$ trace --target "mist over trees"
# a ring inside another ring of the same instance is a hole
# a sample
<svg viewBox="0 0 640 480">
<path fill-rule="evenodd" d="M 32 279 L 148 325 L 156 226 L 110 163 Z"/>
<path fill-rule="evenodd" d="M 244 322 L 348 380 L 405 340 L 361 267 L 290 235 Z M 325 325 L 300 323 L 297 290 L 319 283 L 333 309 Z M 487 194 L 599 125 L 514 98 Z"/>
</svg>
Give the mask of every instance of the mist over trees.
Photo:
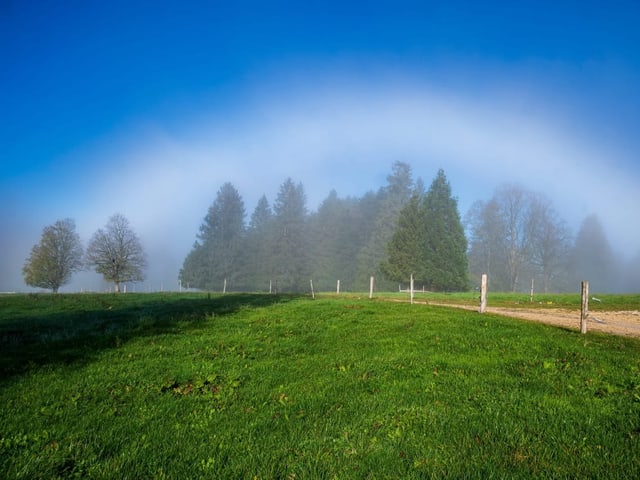
<svg viewBox="0 0 640 480">
<path fill-rule="evenodd" d="M 561 218 L 550 200 L 543 195 L 530 191 L 519 185 L 508 184 L 498 187 L 489 201 L 476 201 L 469 210 L 465 218 L 469 240 L 469 273 L 474 284 L 478 284 L 481 273 L 488 273 L 490 288 L 495 291 L 528 291 L 534 281 L 535 291 L 550 292 L 578 291 L 581 280 L 589 280 L 591 292 L 640 291 L 640 277 L 634 277 L 633 261 L 624 268 L 623 263 L 614 255 L 598 216 L 590 215 L 585 218 L 575 237 L 565 221 Z"/>
<path fill-rule="evenodd" d="M 374 228 L 374 219 L 379 207 L 379 195 L 369 192 L 361 198 L 339 198 L 335 191 L 331 191 L 316 213 L 312 213 L 308 220 L 308 233 L 311 256 L 310 260 L 314 283 L 318 290 L 330 291 L 335 290 L 337 280 L 341 280 L 341 289 L 354 291 L 368 288 L 368 276 L 359 279 L 359 254 L 366 244 Z"/>
<path fill-rule="evenodd" d="M 76 232 L 74 220 L 69 219 L 57 220 L 53 225 L 45 227 L 39 243 L 33 246 L 30 254 L 23 267 L 23 272 L 25 283 L 30 286 L 49 289 L 54 293 L 58 292 L 59 288 L 69 282 L 73 274 L 81 270 L 83 266 L 83 248 L 79 236 Z"/>
<path fill-rule="evenodd" d="M 623 273 L 624 282 L 622 292 L 640 292 L 640 250 L 624 268 Z"/>
<path fill-rule="evenodd" d="M 477 284 L 482 273 L 487 273 L 491 289 L 499 291 L 521 291 L 530 288 L 531 279 L 538 279 L 537 291 L 563 291 L 570 288 L 567 272 L 572 239 L 565 222 L 560 218 L 549 199 L 544 196 L 530 191 L 518 185 L 508 184 L 499 187 L 488 202 L 478 201 L 470 209 L 467 215 L 470 246 L 469 250 L 470 272 Z"/>
<path fill-rule="evenodd" d="M 369 192 L 360 198 L 341 198 L 332 190 L 316 211 L 309 213 L 303 185 L 288 178 L 282 183 L 272 207 L 264 194 L 259 200 L 247 226 L 244 222 L 244 207 L 240 196 L 231 184 L 223 185 L 209 210 L 192 249 L 185 259 L 180 274 L 182 286 L 221 291 L 225 283 L 230 290 L 307 292 L 311 278 L 317 290 L 334 290 L 339 279 L 343 290 L 361 290 L 367 288 L 370 275 L 376 276 L 377 289 L 396 289 L 399 282 L 408 282 L 410 273 L 424 272 L 424 284 L 439 290 L 464 290 L 467 285 L 466 241 L 455 202 L 444 173 L 441 169 L 426 195 L 421 179 L 414 182 L 409 164 L 396 161 L 387 179 L 387 183 L 376 192 Z M 413 220 L 421 224 L 420 236 L 407 239 L 408 248 L 417 253 L 417 261 L 406 269 L 414 271 L 396 276 L 387 257 L 394 238 L 400 235 L 399 221 L 410 213 L 407 206 L 414 201 L 420 204 Z"/>
<path fill-rule="evenodd" d="M 228 182 L 221 187 L 201 226 L 192 249 L 185 259 L 179 276 L 183 286 L 220 291 L 226 283 L 228 291 L 274 291 L 291 292 L 308 291 L 311 278 L 317 291 L 333 291 L 339 279 L 343 291 L 366 291 L 370 276 L 375 276 L 377 290 L 396 290 L 399 284 L 407 284 L 412 274 L 417 285 L 438 291 L 456 291 L 479 285 L 481 274 L 488 273 L 491 291 L 529 291 L 533 278 L 537 292 L 576 291 L 582 279 L 590 280 L 592 292 L 640 289 L 640 276 L 631 266 L 623 271 L 613 254 L 597 216 L 588 216 L 575 237 L 548 197 L 511 183 L 499 186 L 488 201 L 476 201 L 466 213 L 464 226 L 444 170 L 440 169 L 426 192 L 421 178 L 414 180 L 410 165 L 395 161 L 383 187 L 359 197 L 341 198 L 333 189 L 314 213 L 308 211 L 304 186 L 288 178 L 282 183 L 271 206 L 265 194 L 260 198 L 247 224 L 244 204 L 237 190 Z"/>
<path fill-rule="evenodd" d="M 244 252 L 242 266 L 242 273 L 246 272 L 245 276 L 250 278 L 251 281 L 242 280 L 247 290 L 261 290 L 272 281 L 274 274 L 274 264 L 270 255 L 270 241 L 272 234 L 272 227 L 273 213 L 265 194 L 261 196 L 251 216 L 244 243 Z"/>
<path fill-rule="evenodd" d="M 591 291 L 607 292 L 612 290 L 615 283 L 617 274 L 620 270 L 616 264 L 616 260 L 608 241 L 601 223 L 596 215 L 588 215 L 579 228 L 569 260 L 569 273 L 572 283 L 578 283 L 589 278 Z"/>
<path fill-rule="evenodd" d="M 567 263 L 572 247 L 572 235 L 565 221 L 561 219 L 548 198 L 542 195 L 538 194 L 533 197 L 531 208 L 529 213 L 531 217 L 531 228 L 529 232 L 531 236 L 530 257 L 529 263 L 533 274 L 541 278 L 541 290 L 546 293 L 555 289 L 556 291 L 571 287 L 566 285 L 566 273 Z M 572 282 L 574 286 L 580 282 Z"/>
<path fill-rule="evenodd" d="M 363 247 L 357 255 L 358 262 L 357 277 L 362 283 L 356 283 L 357 289 L 364 289 L 370 276 L 375 276 L 379 288 L 385 290 L 393 289 L 397 286 L 382 274 L 381 264 L 386 258 L 388 245 L 396 230 L 398 219 L 401 211 L 412 195 L 414 186 L 411 169 L 409 165 L 403 162 L 395 162 L 392 167 L 392 172 L 387 178 L 387 185 L 379 190 L 377 198 L 377 207 L 370 221 L 373 228 L 367 238 Z"/>
<path fill-rule="evenodd" d="M 491 291 L 528 292 L 533 280 L 536 292 L 578 291 L 581 280 L 589 280 L 591 292 L 640 292 L 640 251 L 628 262 L 624 262 L 613 252 L 600 219 L 594 215 L 586 216 L 575 235 L 547 197 L 518 185 L 508 184 L 499 186 L 488 200 L 477 200 L 466 213 L 463 228 L 456 198 L 443 170 L 439 169 L 427 191 L 421 178 L 414 179 L 410 165 L 395 161 L 384 186 L 358 197 L 341 198 L 333 189 L 315 211 L 309 211 L 304 186 L 288 177 L 281 185 L 271 206 L 266 195 L 260 197 L 248 221 L 243 199 L 231 183 L 222 184 L 203 219 L 191 250 L 184 259 L 179 278 L 182 287 L 210 290 L 291 292 L 308 291 L 311 279 L 317 291 L 333 291 L 339 279 L 341 291 L 367 291 L 370 276 L 375 276 L 377 290 L 395 290 L 413 275 L 417 287 L 438 291 L 457 291 L 479 286 L 482 273 L 488 274 Z M 44 228 L 40 242 L 34 246 L 22 269 L 25 283 L 33 287 L 50 289 L 54 292 L 69 282 L 73 273 L 90 266 L 119 292 L 121 283 L 143 281 L 147 260 L 140 241 L 124 216 L 116 214 L 91 237 L 83 260 L 83 247 L 72 220 L 64 219 Z"/>
<path fill-rule="evenodd" d="M 306 233 L 307 210 L 304 189 L 301 183 L 295 184 L 289 177 L 281 186 L 273 207 L 274 211 L 270 258 L 275 279 L 277 283 L 277 287 L 285 291 L 294 291 L 307 290 L 306 285 L 309 280 L 311 273 L 309 266 L 309 240 Z"/>
</svg>

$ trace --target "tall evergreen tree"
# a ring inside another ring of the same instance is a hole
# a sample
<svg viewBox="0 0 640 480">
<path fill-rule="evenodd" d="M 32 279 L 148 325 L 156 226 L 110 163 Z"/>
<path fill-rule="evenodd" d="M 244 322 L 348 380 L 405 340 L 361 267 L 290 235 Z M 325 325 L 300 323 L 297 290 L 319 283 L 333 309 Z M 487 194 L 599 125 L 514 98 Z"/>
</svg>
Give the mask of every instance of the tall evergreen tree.
<svg viewBox="0 0 640 480">
<path fill-rule="evenodd" d="M 307 290 L 309 279 L 308 248 L 305 224 L 307 218 L 306 197 L 302 183 L 296 184 L 289 177 L 281 186 L 274 205 L 274 211 L 272 255 L 274 266 L 274 272 L 278 290 L 293 292 Z"/>
<path fill-rule="evenodd" d="M 468 287 L 468 264 L 466 252 L 467 248 L 467 243 L 457 206 L 457 200 L 452 197 L 451 188 L 443 170 L 439 169 L 436 177 L 433 181 L 425 197 L 424 204 L 425 237 L 424 268 L 422 280 L 433 289 L 449 291 L 464 290 Z"/>
<path fill-rule="evenodd" d="M 367 285 L 369 276 L 374 275 L 379 288 L 393 288 L 393 283 L 385 282 L 380 265 L 385 261 L 387 254 L 387 247 L 396 229 L 398 218 L 401 210 L 411 197 L 414 188 L 410 164 L 398 161 L 393 164 L 392 172 L 387 178 L 387 185 L 379 191 L 379 208 L 375 218 L 373 231 L 358 256 L 358 286 L 363 287 Z"/>
<path fill-rule="evenodd" d="M 199 288 L 204 289 L 208 288 L 207 279 L 209 275 L 209 267 L 206 249 L 203 244 L 196 240 L 193 245 L 191 250 L 186 256 L 179 274 L 179 279 L 183 287 L 188 289 L 193 288 Z"/>
<path fill-rule="evenodd" d="M 252 214 L 247 231 L 243 269 L 245 278 L 243 283 L 249 290 L 262 291 L 266 290 L 273 275 L 273 264 L 271 252 L 271 242 L 273 218 L 273 213 L 266 197 L 263 195 L 259 200 Z"/>
<path fill-rule="evenodd" d="M 400 282 L 407 282 L 412 274 L 415 281 L 436 290 L 463 290 L 467 288 L 467 260 L 466 253 L 467 243 L 457 207 L 457 201 L 451 196 L 451 188 L 441 168 L 426 194 L 421 194 L 423 189 L 419 187 L 411 199 L 403 208 L 400 213 L 396 230 L 388 245 L 388 259 L 382 263 L 382 268 L 388 278 Z"/>
<path fill-rule="evenodd" d="M 424 279 L 424 258 L 426 246 L 426 229 L 423 199 L 422 195 L 414 194 L 400 212 L 395 232 L 388 244 L 387 253 L 387 259 L 381 263 L 381 269 L 387 278 L 396 282 L 405 283 L 410 280 L 411 275 L 420 282 Z"/>
<path fill-rule="evenodd" d="M 333 290 L 338 279 L 341 283 L 341 290 L 354 290 L 355 272 L 357 268 L 356 257 L 363 244 L 366 220 L 363 208 L 366 203 L 354 198 L 340 199 L 333 190 L 320 206 L 317 212 L 309 218 L 309 238 L 311 255 L 312 275 L 313 281 L 319 290 Z"/>
<path fill-rule="evenodd" d="M 310 250 L 312 254 L 310 259 L 312 276 L 316 287 L 320 290 L 329 290 L 340 276 L 339 272 L 341 258 L 340 251 L 344 222 L 344 214 L 342 201 L 338 197 L 337 192 L 333 189 L 320 206 L 317 212 L 311 215 L 308 222 L 309 240 Z"/>
<path fill-rule="evenodd" d="M 180 275 L 182 283 L 196 288 L 217 290 L 222 289 L 225 278 L 231 287 L 239 278 L 239 260 L 244 233 L 244 220 L 245 214 L 244 203 L 236 189 L 229 183 L 225 183 L 218 192 L 215 200 L 208 212 L 197 236 L 197 240 L 192 250 L 185 259 Z"/>
</svg>

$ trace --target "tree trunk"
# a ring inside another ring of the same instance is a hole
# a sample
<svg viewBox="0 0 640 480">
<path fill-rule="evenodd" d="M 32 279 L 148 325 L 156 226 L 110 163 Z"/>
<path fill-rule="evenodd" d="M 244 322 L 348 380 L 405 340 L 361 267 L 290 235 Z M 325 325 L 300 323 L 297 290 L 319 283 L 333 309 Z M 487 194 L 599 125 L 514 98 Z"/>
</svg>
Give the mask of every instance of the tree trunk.
<svg viewBox="0 0 640 480">
<path fill-rule="evenodd" d="M 118 281 L 115 281 L 114 284 L 114 293 L 119 293 L 120 291 L 120 286 Z"/>
</svg>

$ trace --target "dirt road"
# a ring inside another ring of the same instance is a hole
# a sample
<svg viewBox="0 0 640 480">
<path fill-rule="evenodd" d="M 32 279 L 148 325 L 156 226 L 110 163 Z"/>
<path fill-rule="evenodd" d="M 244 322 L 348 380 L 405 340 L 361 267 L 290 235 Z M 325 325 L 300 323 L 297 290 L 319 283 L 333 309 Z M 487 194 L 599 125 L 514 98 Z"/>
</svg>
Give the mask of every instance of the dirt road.
<svg viewBox="0 0 640 480">
<path fill-rule="evenodd" d="M 523 308 L 487 307 L 486 311 L 490 313 L 528 320 L 541 322 L 553 325 L 580 330 L 580 309 L 575 310 L 555 308 L 535 308 L 529 309 Z M 596 311 L 589 312 L 587 327 L 587 331 L 600 331 L 620 335 L 640 337 L 640 311 Z M 476 307 L 463 306 L 450 304 L 446 305 L 442 305 L 477 310 Z"/>
</svg>

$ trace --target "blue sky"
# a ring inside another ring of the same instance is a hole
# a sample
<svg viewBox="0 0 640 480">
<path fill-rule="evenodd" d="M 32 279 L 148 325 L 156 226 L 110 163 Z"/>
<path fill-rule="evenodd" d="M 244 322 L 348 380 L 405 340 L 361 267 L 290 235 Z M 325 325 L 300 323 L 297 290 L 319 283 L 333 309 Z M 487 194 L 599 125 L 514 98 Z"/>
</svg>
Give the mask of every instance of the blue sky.
<svg viewBox="0 0 640 480">
<path fill-rule="evenodd" d="M 140 2 L 120 2 L 3 0 L 0 4 L 0 118 L 0 223 L 0 291 L 25 291 L 20 268 L 44 227 L 62 218 L 72 217 L 84 242 L 116 211 L 127 216 L 149 252 L 150 268 L 146 288 L 175 288 L 179 268 L 220 185 L 231 180 L 244 198 L 248 215 L 262 193 L 272 200 L 287 176 L 304 184 L 311 210 L 334 188 L 342 195 L 360 195 L 381 185 L 395 160 L 407 161 L 428 185 L 440 166 L 446 171 L 463 215 L 474 200 L 487 200 L 498 185 L 512 181 L 550 196 L 561 215 L 575 230 L 588 213 L 599 215 L 612 245 L 626 259 L 640 252 L 638 216 L 640 169 L 640 5 L 636 2 Z M 67 289 L 96 288 L 96 274 L 79 275 Z"/>
</svg>

